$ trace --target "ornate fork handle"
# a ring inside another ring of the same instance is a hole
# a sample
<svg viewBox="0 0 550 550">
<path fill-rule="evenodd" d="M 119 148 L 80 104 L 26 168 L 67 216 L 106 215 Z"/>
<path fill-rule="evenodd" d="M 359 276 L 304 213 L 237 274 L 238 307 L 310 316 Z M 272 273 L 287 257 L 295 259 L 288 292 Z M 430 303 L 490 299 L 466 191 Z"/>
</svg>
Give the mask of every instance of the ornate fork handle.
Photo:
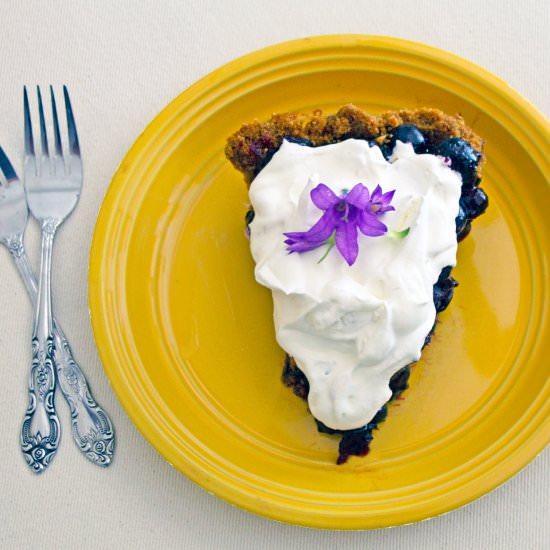
<svg viewBox="0 0 550 550">
<path fill-rule="evenodd" d="M 58 323 L 53 319 L 54 362 L 57 375 L 57 380 L 64 396 L 70 407 L 73 439 L 83 454 L 91 461 L 100 466 L 106 467 L 111 463 L 114 451 L 115 436 L 113 427 L 107 414 L 96 402 L 93 397 L 84 374 L 74 359 L 68 342 Z M 15 235 L 7 244 L 9 250 L 20 274 L 32 303 L 36 305 L 37 293 L 37 282 L 24 248 L 21 235 Z"/>
<path fill-rule="evenodd" d="M 41 255 L 41 278 L 38 293 L 38 300 L 34 331 L 32 341 L 32 366 L 29 381 L 29 403 L 22 426 L 21 437 L 22 451 L 27 462 L 34 472 L 39 473 L 45 470 L 57 451 L 60 436 L 59 421 L 55 411 L 55 394 L 56 378 L 54 366 L 54 346 L 52 330 L 51 303 L 51 288 L 50 275 L 53 241 L 57 223 L 49 221 L 42 226 Z"/>
<path fill-rule="evenodd" d="M 83 372 L 73 358 L 69 344 L 61 329 L 54 319 L 55 361 L 59 384 L 71 410 L 72 434 L 75 442 L 81 451 L 91 462 L 104 467 L 109 466 L 112 460 L 114 449 L 114 431 L 109 418 L 103 409 L 97 404 L 92 395 Z"/>
<path fill-rule="evenodd" d="M 21 443 L 24 456 L 28 464 L 37 474 L 46 469 L 57 450 L 60 436 L 59 421 L 55 411 L 54 398 L 56 378 L 53 363 L 53 339 L 51 335 L 45 339 L 34 337 L 32 341 L 32 348 L 33 354 L 31 372 L 29 382 L 29 405 L 25 414 L 21 435 Z"/>
</svg>

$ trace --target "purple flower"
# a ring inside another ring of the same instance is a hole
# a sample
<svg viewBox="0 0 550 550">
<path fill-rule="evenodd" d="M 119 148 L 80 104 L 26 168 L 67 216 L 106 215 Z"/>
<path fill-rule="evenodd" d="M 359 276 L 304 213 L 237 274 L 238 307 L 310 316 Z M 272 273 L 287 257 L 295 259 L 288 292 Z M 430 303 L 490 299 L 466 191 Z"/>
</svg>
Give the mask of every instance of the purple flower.
<svg viewBox="0 0 550 550">
<path fill-rule="evenodd" d="M 335 246 L 349 265 L 353 265 L 358 255 L 358 229 L 365 235 L 373 237 L 380 236 L 387 232 L 387 227 L 378 218 L 381 214 L 395 209 L 390 203 L 396 190 L 383 193 L 379 185 L 372 193 L 361 183 L 356 184 L 349 192 L 345 191 L 338 197 L 327 185 L 321 183 L 311 191 L 310 195 L 313 203 L 323 211 L 323 215 L 308 231 L 283 233 L 288 238 L 284 241 L 289 252 L 307 252 L 325 244 L 330 245 L 327 251 L 320 261 L 324 259 L 330 250 Z"/>
</svg>

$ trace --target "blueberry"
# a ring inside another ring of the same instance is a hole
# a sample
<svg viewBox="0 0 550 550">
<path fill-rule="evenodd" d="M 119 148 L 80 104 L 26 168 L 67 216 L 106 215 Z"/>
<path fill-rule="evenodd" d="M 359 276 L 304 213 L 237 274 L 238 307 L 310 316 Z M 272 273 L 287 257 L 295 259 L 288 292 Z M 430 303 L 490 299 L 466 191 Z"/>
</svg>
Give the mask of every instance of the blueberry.
<svg viewBox="0 0 550 550">
<path fill-rule="evenodd" d="M 313 144 L 311 141 L 305 138 L 299 137 L 288 136 L 284 138 L 284 139 L 289 142 L 305 146 L 310 146 L 310 148 Z"/>
<path fill-rule="evenodd" d="M 393 148 L 390 148 L 388 143 L 380 145 L 377 141 L 373 140 L 367 140 L 369 147 L 376 147 L 380 149 L 385 160 L 389 161 L 393 151 Z"/>
<path fill-rule="evenodd" d="M 315 418 L 316 425 L 317 425 L 318 432 L 332 435 L 336 434 L 341 433 L 341 430 L 334 429 L 327 426 L 319 420 Z"/>
<path fill-rule="evenodd" d="M 488 205 L 488 197 L 482 188 L 475 187 L 464 192 L 460 200 L 461 207 L 470 219 L 476 218 L 486 210 Z"/>
<path fill-rule="evenodd" d="M 390 140 L 387 145 L 387 149 L 390 155 L 395 145 L 398 140 L 404 143 L 411 143 L 415 152 L 418 153 L 424 153 L 427 149 L 426 142 L 424 136 L 415 125 L 405 124 L 396 127 L 392 131 Z"/>
<path fill-rule="evenodd" d="M 295 395 L 305 400 L 308 396 L 309 392 L 309 382 L 304 374 L 297 366 L 288 354 L 286 354 L 282 375 L 282 382 L 288 387 L 290 387 Z"/>
<path fill-rule="evenodd" d="M 380 409 L 369 423 L 367 426 L 368 426 L 372 429 L 376 428 L 379 423 L 383 422 L 386 418 L 388 413 L 387 406 L 388 405 L 383 405 L 381 409 Z"/>
<path fill-rule="evenodd" d="M 440 312 L 444 310 L 449 304 L 452 298 L 453 293 L 453 289 L 445 289 L 436 284 L 433 289 L 433 299 L 436 311 L 436 312 Z"/>
<path fill-rule="evenodd" d="M 478 152 L 474 150 L 468 142 L 461 138 L 452 137 L 442 142 L 436 147 L 435 153 L 439 155 L 450 159 L 452 169 L 459 172 L 462 177 L 463 185 L 467 187 L 472 187 L 476 185 L 477 181 L 476 169 L 479 163 L 481 156 Z"/>
<path fill-rule="evenodd" d="M 392 155 L 393 151 L 393 147 L 390 148 L 389 144 L 386 144 L 379 146 L 382 153 L 385 159 L 385 160 L 389 161 L 389 160 Z M 379 145 L 375 143 L 374 145 Z"/>
<path fill-rule="evenodd" d="M 459 242 L 465 238 L 470 232 L 471 228 L 471 220 L 467 219 L 466 223 L 465 224 L 457 234 L 457 242 Z"/>
<path fill-rule="evenodd" d="M 355 431 L 348 431 L 344 433 L 339 445 L 339 455 L 337 460 L 337 464 L 342 464 L 346 462 L 350 456 L 365 456 L 369 451 L 369 445 L 373 438 L 371 431 L 367 430 Z"/>
<path fill-rule="evenodd" d="M 426 335 L 423 346 L 424 346 L 428 345 L 431 341 L 432 338 L 435 331 L 435 322 L 434 324 L 427 335 Z"/>
<path fill-rule="evenodd" d="M 440 312 L 447 308 L 454 294 L 454 289 L 458 284 L 456 280 L 450 276 L 450 268 L 446 267 L 442 271 L 438 280 L 433 288 L 433 299 L 436 311 L 436 312 Z"/>
<path fill-rule="evenodd" d="M 449 278 L 452 270 L 452 266 L 446 266 L 441 272 L 439 278 L 438 277 L 438 282 Z"/>
<path fill-rule="evenodd" d="M 254 210 L 251 207 L 246 213 L 245 217 L 245 221 L 247 226 L 254 220 L 255 214 Z"/>
<path fill-rule="evenodd" d="M 462 232 L 469 221 L 469 219 L 462 205 L 459 205 L 459 211 L 457 216 L 455 219 L 456 231 L 457 235 L 461 233 Z"/>
<path fill-rule="evenodd" d="M 435 309 L 438 313 L 443 310 L 447 308 L 453 298 L 454 291 L 454 287 L 456 284 L 456 280 L 452 279 L 455 285 L 444 285 L 434 284 L 434 301 Z"/>
<path fill-rule="evenodd" d="M 392 392 L 391 400 L 397 398 L 403 391 L 407 389 L 408 385 L 408 381 L 410 374 L 410 367 L 405 366 L 394 374 L 390 379 L 389 386 Z"/>
</svg>

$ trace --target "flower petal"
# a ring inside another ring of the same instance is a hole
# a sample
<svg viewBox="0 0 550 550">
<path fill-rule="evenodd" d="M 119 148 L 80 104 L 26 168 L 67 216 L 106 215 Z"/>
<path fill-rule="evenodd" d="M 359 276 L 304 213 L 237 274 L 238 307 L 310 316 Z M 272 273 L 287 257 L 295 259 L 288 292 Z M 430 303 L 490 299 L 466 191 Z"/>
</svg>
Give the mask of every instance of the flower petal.
<svg viewBox="0 0 550 550">
<path fill-rule="evenodd" d="M 394 211 L 395 209 L 394 207 L 390 205 L 391 206 L 382 206 L 375 212 L 372 214 L 380 215 L 386 212 L 390 211 Z"/>
<path fill-rule="evenodd" d="M 357 224 L 362 233 L 365 235 L 373 237 L 384 235 L 387 231 L 386 225 L 381 222 L 374 214 L 365 211 L 362 212 L 357 221 Z"/>
<path fill-rule="evenodd" d="M 371 202 L 375 203 L 377 202 L 381 202 L 382 192 L 380 185 L 377 185 L 371 195 Z"/>
<path fill-rule="evenodd" d="M 335 205 L 339 200 L 338 196 L 332 191 L 329 187 L 322 183 L 319 183 L 310 193 L 311 198 L 314 204 L 319 208 L 323 210 L 326 210 Z"/>
<path fill-rule="evenodd" d="M 357 183 L 346 196 L 345 199 L 346 202 L 362 210 L 368 206 L 369 202 L 370 194 L 367 188 L 363 184 Z"/>
<path fill-rule="evenodd" d="M 287 244 L 287 251 L 290 253 L 296 252 L 300 253 L 310 251 L 315 249 L 319 247 L 319 243 L 315 243 L 304 241 L 288 241 L 290 242 L 285 241 L 285 244 Z"/>
<path fill-rule="evenodd" d="M 338 250 L 350 267 L 355 261 L 358 254 L 357 229 L 357 225 L 354 223 L 346 223 L 338 225 L 336 229 L 335 242 Z"/>
<path fill-rule="evenodd" d="M 296 232 L 284 233 L 285 236 L 293 240 L 304 240 L 310 242 L 314 242 L 321 244 L 330 237 L 335 228 L 336 220 L 332 211 L 328 209 L 321 217 L 307 232 Z"/>
<path fill-rule="evenodd" d="M 393 198 L 394 195 L 396 190 L 395 189 L 390 191 L 383 194 L 382 193 L 381 201 L 383 206 L 388 206 Z"/>
</svg>

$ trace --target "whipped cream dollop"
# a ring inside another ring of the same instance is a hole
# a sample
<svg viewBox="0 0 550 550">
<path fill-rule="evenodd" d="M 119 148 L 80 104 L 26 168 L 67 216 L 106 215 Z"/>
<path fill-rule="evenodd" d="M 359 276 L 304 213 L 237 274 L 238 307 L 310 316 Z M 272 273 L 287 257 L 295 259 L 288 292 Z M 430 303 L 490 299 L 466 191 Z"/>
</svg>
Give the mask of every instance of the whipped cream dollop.
<svg viewBox="0 0 550 550">
<path fill-rule="evenodd" d="M 255 274 L 257 281 L 273 291 L 275 335 L 280 346 L 292 356 L 309 381 L 308 403 L 312 414 L 327 426 L 342 430 L 358 428 L 368 423 L 391 396 L 389 380 L 396 371 L 419 358 L 426 337 L 435 322 L 436 311 L 433 301 L 433 286 L 444 266 L 455 266 L 457 244 L 455 225 L 461 189 L 461 176 L 449 168 L 443 158 L 429 154 L 416 154 L 411 145 L 398 142 L 389 163 L 376 145 L 372 147 L 364 140 L 350 139 L 339 143 L 313 148 L 284 141 L 280 148 L 251 184 L 250 199 L 256 215 L 251 224 L 251 251 L 256 263 Z M 359 234 L 359 254 L 355 263 L 350 267 L 334 248 L 320 264 L 325 247 L 302 253 L 287 253 L 283 232 L 307 231 L 323 214 L 311 201 L 310 191 L 320 183 L 324 183 L 339 195 L 361 182 L 371 191 L 379 184 L 384 192 L 396 189 L 392 203 L 396 211 L 384 213 L 379 219 L 388 226 L 388 233 L 379 237 L 369 237 Z"/>
</svg>

